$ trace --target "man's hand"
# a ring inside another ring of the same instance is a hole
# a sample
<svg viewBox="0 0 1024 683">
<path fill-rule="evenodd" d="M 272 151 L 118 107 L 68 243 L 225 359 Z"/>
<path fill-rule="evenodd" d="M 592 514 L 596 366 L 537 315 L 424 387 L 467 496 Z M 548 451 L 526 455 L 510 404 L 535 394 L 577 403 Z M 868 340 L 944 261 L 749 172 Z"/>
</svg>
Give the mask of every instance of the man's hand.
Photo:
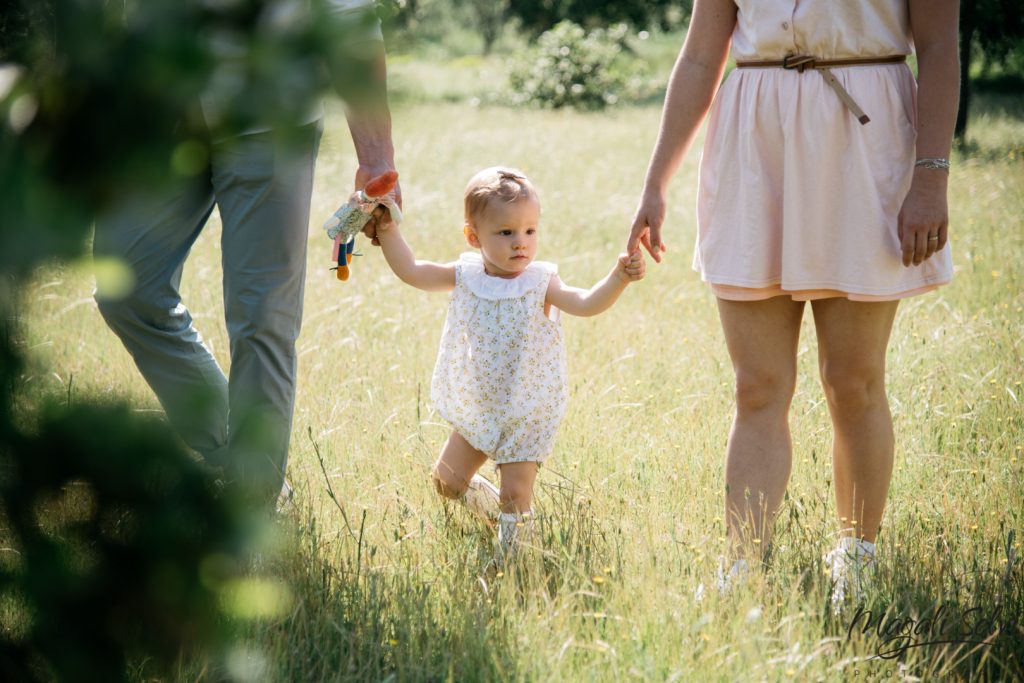
<svg viewBox="0 0 1024 683">
<path fill-rule="evenodd" d="M 374 246 L 380 245 L 377 235 L 378 230 L 386 230 L 391 224 L 390 212 L 383 207 L 378 206 L 373 213 L 373 219 L 366 224 L 363 229 L 363 234 L 370 239 Z M 381 165 L 369 167 L 361 165 L 356 173 L 355 184 L 355 191 L 362 190 L 370 180 L 388 171 L 395 170 L 391 165 Z M 397 205 L 402 208 L 402 197 L 400 183 L 396 183 L 395 188 L 389 195 L 393 197 Z"/>
</svg>

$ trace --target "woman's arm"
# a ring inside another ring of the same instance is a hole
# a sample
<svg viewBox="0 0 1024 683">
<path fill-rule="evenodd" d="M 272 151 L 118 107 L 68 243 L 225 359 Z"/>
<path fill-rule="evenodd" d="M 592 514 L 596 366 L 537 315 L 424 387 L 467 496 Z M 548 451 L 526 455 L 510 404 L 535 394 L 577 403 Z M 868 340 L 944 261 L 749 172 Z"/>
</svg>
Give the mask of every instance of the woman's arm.
<svg viewBox="0 0 1024 683">
<path fill-rule="evenodd" d="M 546 303 L 552 305 L 568 314 L 579 316 L 594 316 L 606 310 L 612 306 L 630 282 L 637 281 L 644 277 L 645 266 L 641 252 L 637 250 L 631 255 L 621 254 L 615 268 L 604 278 L 588 290 L 566 286 L 557 275 L 551 277 L 546 296 Z"/>
<path fill-rule="evenodd" d="M 959 98 L 958 22 L 959 18 L 959 3 L 955 0 L 909 0 L 910 17 L 918 64 L 918 101 L 916 158 L 936 157 L 949 158 Z M 946 170 L 915 166 L 911 186 L 899 215 L 899 232 L 904 266 L 918 265 L 946 245 L 948 226 L 947 189 L 948 174 Z"/>
<path fill-rule="evenodd" d="M 455 286 L 455 264 L 442 264 L 416 259 L 411 249 L 402 236 L 397 225 L 392 224 L 383 230 L 379 230 L 376 235 L 388 265 L 403 282 L 426 291 L 451 291 Z"/>
<path fill-rule="evenodd" d="M 733 0 L 697 0 L 685 41 L 670 77 L 657 141 L 648 166 L 641 199 L 634 220 L 627 248 L 627 253 L 633 253 L 641 242 L 656 261 L 660 262 L 662 254 L 666 249 L 660 234 L 665 212 L 665 197 L 669 181 L 681 164 L 682 160 L 711 105 L 727 60 L 731 36 L 735 26 L 737 9 Z"/>
</svg>

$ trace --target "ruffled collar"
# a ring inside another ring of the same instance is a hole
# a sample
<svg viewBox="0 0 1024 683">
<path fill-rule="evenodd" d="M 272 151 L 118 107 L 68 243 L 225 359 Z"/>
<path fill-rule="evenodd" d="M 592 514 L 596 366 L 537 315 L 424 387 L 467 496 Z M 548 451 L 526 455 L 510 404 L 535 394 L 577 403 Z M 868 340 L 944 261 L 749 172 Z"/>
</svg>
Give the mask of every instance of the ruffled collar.
<svg viewBox="0 0 1024 683">
<path fill-rule="evenodd" d="M 486 274 L 481 256 L 473 252 L 460 254 L 459 262 L 462 280 L 474 295 L 485 299 L 492 300 L 518 298 L 549 280 L 550 276 L 557 273 L 557 265 L 549 262 L 533 261 L 524 272 L 514 278 L 503 278 Z"/>
</svg>

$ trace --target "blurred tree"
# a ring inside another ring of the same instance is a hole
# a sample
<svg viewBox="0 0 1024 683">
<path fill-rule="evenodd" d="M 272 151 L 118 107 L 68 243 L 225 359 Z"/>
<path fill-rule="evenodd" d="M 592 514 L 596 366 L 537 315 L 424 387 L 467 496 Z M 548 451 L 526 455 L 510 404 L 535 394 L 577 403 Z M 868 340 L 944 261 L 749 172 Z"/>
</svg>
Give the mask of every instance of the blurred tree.
<svg viewBox="0 0 1024 683">
<path fill-rule="evenodd" d="M 165 425 L 140 418 L 129 406 L 74 399 L 30 410 L 41 398 L 23 396 L 24 345 L 20 341 L 17 311 L 25 281 L 42 262 L 83 257 L 93 218 L 124 196 L 197 172 L 207 157 L 211 139 L 241 132 L 258 121 L 289 130 L 330 85 L 321 58 L 335 59 L 345 42 L 341 27 L 322 19 L 320 0 L 311 0 L 312 13 L 296 13 L 292 0 L 6 0 L 0 7 L 0 540 L 11 550 L 0 565 L 0 602 L 5 618 L 0 633 L 0 680 L 124 681 L 128 661 L 145 661 L 147 668 L 170 671 L 183 647 L 194 645 L 224 656 L 232 614 L 225 609 L 224 593 L 249 565 L 253 536 L 266 520 L 225 493 Z M 210 127 L 198 108 L 199 96 L 211 88 L 230 93 L 231 108 Z M 335 85 L 358 90 L 356 82 Z"/>
<path fill-rule="evenodd" d="M 518 18 L 526 29 L 535 34 L 540 34 L 562 20 L 570 20 L 585 27 L 592 27 L 620 22 L 626 22 L 641 28 L 656 26 L 666 29 L 688 18 L 692 10 L 692 0 L 650 0 L 646 2 L 635 2 L 631 0 L 517 0 L 511 4 L 510 14 Z"/>
<path fill-rule="evenodd" d="M 566 19 L 543 33 L 533 45 L 522 51 L 511 61 L 509 73 L 509 102 L 514 105 L 526 104 L 547 108 L 573 107 L 579 109 L 599 109 L 624 101 L 633 101 L 644 96 L 647 83 L 645 64 L 626 49 L 627 25 L 619 23 L 607 29 L 596 28 L 589 31 Z"/>
<path fill-rule="evenodd" d="M 962 0 L 960 23 L 960 62 L 961 84 L 959 108 L 955 131 L 956 140 L 963 144 L 966 134 L 971 96 L 970 67 L 980 59 L 984 71 L 990 71 L 995 67 L 1000 67 L 1009 75 L 1019 77 L 1024 76 L 1024 8 L 1019 0 Z"/>
<path fill-rule="evenodd" d="M 510 0 L 469 0 L 468 5 L 474 16 L 484 44 L 483 51 L 485 55 L 490 53 L 506 21 L 510 3 Z"/>
</svg>

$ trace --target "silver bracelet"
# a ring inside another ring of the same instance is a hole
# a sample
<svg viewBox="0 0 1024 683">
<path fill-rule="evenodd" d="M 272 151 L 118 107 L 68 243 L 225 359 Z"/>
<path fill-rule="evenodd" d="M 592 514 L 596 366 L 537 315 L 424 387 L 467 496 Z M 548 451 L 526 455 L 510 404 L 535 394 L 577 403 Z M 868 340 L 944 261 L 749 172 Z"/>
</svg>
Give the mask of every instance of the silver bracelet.
<svg viewBox="0 0 1024 683">
<path fill-rule="evenodd" d="M 917 159 L 915 163 L 915 167 L 921 167 L 931 169 L 950 171 L 950 162 L 948 158 L 936 157 L 925 157 Z"/>
</svg>

